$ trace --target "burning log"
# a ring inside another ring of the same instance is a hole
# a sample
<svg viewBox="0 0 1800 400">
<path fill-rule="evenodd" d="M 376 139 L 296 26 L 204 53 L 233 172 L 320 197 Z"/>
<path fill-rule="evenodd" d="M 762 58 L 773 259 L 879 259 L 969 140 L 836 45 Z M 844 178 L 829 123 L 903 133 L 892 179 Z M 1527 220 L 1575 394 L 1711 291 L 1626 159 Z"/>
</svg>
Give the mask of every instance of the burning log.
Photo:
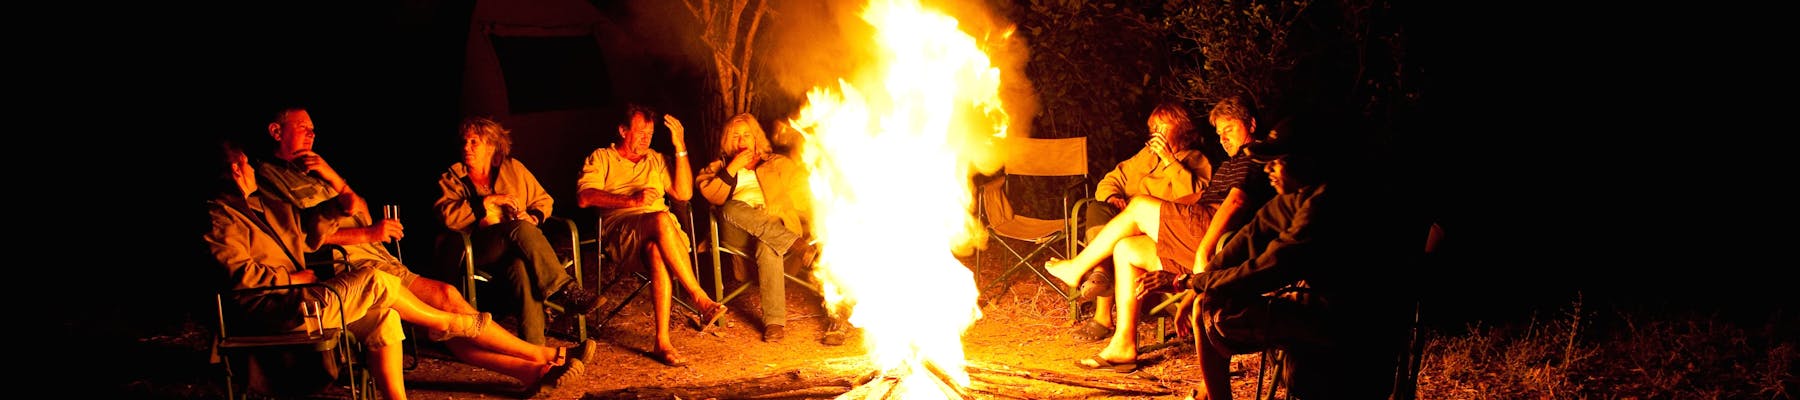
<svg viewBox="0 0 1800 400">
<path fill-rule="evenodd" d="M 868 364 L 860 360 L 837 359 L 824 361 L 816 368 L 796 369 L 745 378 L 680 386 L 627 388 L 587 394 L 583 399 L 695 399 L 718 398 L 751 399 L 840 399 L 883 400 L 891 398 L 903 382 L 902 377 L 882 374 L 867 370 Z M 1154 380 L 1124 376 L 1073 375 L 1055 371 L 971 361 L 965 369 L 970 375 L 972 383 L 969 387 L 956 386 L 938 366 L 927 363 L 928 374 L 947 397 L 969 400 L 983 398 L 1041 399 L 1069 396 L 1060 390 L 1046 389 L 1040 382 L 1091 389 L 1118 396 L 1152 396 L 1173 394 L 1174 390 Z"/>
<path fill-rule="evenodd" d="M 1071 375 L 1059 372 L 1039 369 L 994 364 L 970 360 L 967 369 L 974 379 L 986 380 L 988 376 L 1006 376 L 1101 390 L 1128 395 L 1165 395 L 1173 393 L 1173 390 L 1158 382 L 1146 379 L 1117 376 Z"/>
</svg>

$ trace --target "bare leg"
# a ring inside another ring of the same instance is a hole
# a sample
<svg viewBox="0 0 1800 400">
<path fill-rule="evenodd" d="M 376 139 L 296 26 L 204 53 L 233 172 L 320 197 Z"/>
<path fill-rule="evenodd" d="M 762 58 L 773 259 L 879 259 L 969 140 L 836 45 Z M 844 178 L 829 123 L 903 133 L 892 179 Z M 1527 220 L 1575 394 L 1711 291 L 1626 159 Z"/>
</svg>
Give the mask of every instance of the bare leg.
<svg viewBox="0 0 1800 400">
<path fill-rule="evenodd" d="M 479 332 L 465 332 L 475 334 L 471 337 L 452 338 L 451 341 L 466 340 L 475 347 L 485 350 L 528 360 L 547 360 L 554 356 L 556 349 L 525 342 L 494 323 L 479 323 L 477 314 L 456 314 L 443 311 L 425 303 L 411 292 L 407 290 L 398 290 L 398 279 L 393 279 L 391 275 L 382 274 L 390 279 L 376 279 L 374 284 L 387 286 L 384 292 L 392 297 L 391 308 L 400 314 L 402 320 L 433 330 L 460 332 L 467 330 L 470 325 L 479 325 Z"/>
<path fill-rule="evenodd" d="M 441 310 L 457 314 L 475 314 L 479 312 L 476 308 L 469 304 L 457 288 L 444 282 L 420 276 L 407 286 L 408 291 L 412 293 L 423 302 Z"/>
<path fill-rule="evenodd" d="M 713 303 L 695 277 L 689 256 L 690 248 L 679 223 L 672 214 L 662 213 L 658 219 L 657 245 L 661 250 L 659 259 L 690 294 L 695 306 L 703 310 L 710 309 Z"/>
<path fill-rule="evenodd" d="M 1115 247 L 1122 240 L 1129 237 L 1147 235 L 1151 240 L 1155 240 L 1160 226 L 1160 213 L 1164 201 L 1148 196 L 1134 196 L 1126 208 L 1117 216 L 1108 222 L 1085 248 L 1069 260 L 1047 264 L 1045 269 L 1065 284 L 1071 286 L 1075 286 L 1086 272 L 1112 254 Z"/>
<path fill-rule="evenodd" d="M 490 349 L 480 347 L 468 338 L 456 338 L 445 342 L 446 347 L 461 361 L 479 367 L 512 376 L 526 382 L 536 378 L 542 368 L 553 361 L 558 350 L 552 347 L 533 345 L 527 347 Z M 478 310 L 468 303 L 457 288 L 446 283 L 428 278 L 419 278 L 408 286 L 409 291 L 427 304 L 444 311 L 457 314 L 479 314 Z"/>
<path fill-rule="evenodd" d="M 652 285 L 655 310 L 656 326 L 655 337 L 656 343 L 653 352 L 664 353 L 674 353 L 674 347 L 670 341 L 669 326 L 671 317 L 672 297 L 672 285 L 667 267 L 664 261 L 664 257 L 657 245 L 652 244 L 646 249 L 650 254 L 649 260 L 652 274 Z"/>
<path fill-rule="evenodd" d="M 1131 360 L 1137 356 L 1137 337 L 1138 315 L 1140 303 L 1137 299 L 1136 279 L 1144 269 L 1161 270 L 1160 261 L 1155 254 L 1155 242 L 1146 237 L 1138 236 L 1120 241 L 1114 255 L 1116 267 L 1115 289 L 1116 307 L 1116 322 L 1113 336 L 1106 347 L 1099 353 L 1101 357 L 1111 361 Z M 1138 266 L 1149 267 L 1142 269 Z"/>
<path fill-rule="evenodd" d="M 407 398 L 404 386 L 403 371 L 403 353 L 400 345 L 396 343 L 377 347 L 369 347 L 366 352 L 368 364 L 373 368 L 372 375 L 375 386 L 379 387 L 384 393 L 384 399 L 403 400 Z"/>
<path fill-rule="evenodd" d="M 542 377 L 550 366 L 548 361 L 534 361 L 484 349 L 464 339 L 457 339 L 446 344 L 461 362 L 513 377 L 522 383 L 529 384 Z"/>
<path fill-rule="evenodd" d="M 1229 366 L 1230 355 L 1221 351 L 1203 334 L 1195 335 L 1196 349 L 1199 355 L 1204 393 L 1196 399 L 1231 400 L 1232 394 L 1230 388 Z"/>
</svg>

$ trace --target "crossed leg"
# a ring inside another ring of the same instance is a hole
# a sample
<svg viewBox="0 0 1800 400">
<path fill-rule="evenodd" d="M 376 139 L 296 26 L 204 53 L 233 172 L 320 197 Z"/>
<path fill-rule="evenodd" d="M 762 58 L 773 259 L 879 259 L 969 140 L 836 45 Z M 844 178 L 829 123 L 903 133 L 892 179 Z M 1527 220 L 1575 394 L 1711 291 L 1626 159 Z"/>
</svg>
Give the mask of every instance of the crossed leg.
<svg viewBox="0 0 1800 400">
<path fill-rule="evenodd" d="M 1092 268 L 1112 254 L 1122 240 L 1134 237 L 1145 237 L 1152 243 L 1150 255 L 1154 256 L 1154 245 L 1160 226 L 1161 209 L 1165 201 L 1147 196 L 1134 196 L 1123 211 L 1105 225 L 1089 244 L 1069 260 L 1053 260 L 1045 264 L 1046 270 L 1066 285 L 1073 286 Z M 1123 276 L 1115 278 L 1115 282 L 1126 282 Z"/>
</svg>

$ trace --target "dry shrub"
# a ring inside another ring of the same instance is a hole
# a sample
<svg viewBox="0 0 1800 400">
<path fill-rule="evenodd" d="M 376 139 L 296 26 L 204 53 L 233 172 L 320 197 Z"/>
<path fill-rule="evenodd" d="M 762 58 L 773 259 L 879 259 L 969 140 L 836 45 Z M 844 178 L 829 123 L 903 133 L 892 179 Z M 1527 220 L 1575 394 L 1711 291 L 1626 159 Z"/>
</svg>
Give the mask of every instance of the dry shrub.
<svg viewBox="0 0 1800 400">
<path fill-rule="evenodd" d="M 1748 330 L 1715 315 L 1653 314 L 1642 312 L 1616 312 L 1617 321 L 1593 321 L 1583 315 L 1579 298 L 1559 318 L 1546 322 L 1535 317 L 1520 323 L 1491 326 L 1476 322 L 1462 336 L 1430 336 L 1420 376 L 1420 398 L 1451 399 L 1704 398 L 1792 398 L 1793 372 L 1796 360 L 1794 325 L 1780 323 L 1779 316 L 1761 330 Z"/>
</svg>

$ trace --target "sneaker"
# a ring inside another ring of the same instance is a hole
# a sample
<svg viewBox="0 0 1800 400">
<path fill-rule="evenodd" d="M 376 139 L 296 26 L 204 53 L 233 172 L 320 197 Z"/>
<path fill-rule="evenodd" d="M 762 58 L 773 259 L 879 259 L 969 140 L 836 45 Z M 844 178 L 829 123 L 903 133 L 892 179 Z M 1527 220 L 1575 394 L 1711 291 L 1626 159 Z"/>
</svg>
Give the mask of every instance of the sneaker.
<svg viewBox="0 0 1800 400">
<path fill-rule="evenodd" d="M 580 314 L 589 314 L 596 310 L 605 303 L 606 299 L 577 285 L 571 283 L 561 291 L 550 297 L 547 301 L 563 306 L 566 312 Z"/>
<path fill-rule="evenodd" d="M 785 329 L 784 325 L 767 325 L 763 334 L 763 341 L 772 343 L 779 342 L 785 337 Z"/>
</svg>

